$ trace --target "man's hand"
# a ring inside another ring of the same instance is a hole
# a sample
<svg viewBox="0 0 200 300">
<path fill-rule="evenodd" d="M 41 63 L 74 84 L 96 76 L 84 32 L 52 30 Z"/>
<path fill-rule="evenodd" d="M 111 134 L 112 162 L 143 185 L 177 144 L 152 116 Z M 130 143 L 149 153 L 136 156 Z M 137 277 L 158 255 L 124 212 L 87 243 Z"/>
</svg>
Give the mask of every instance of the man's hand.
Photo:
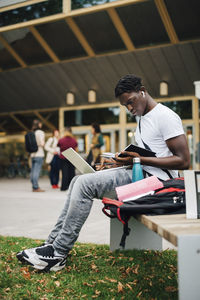
<svg viewBox="0 0 200 300">
<path fill-rule="evenodd" d="M 96 164 L 95 163 L 95 167 L 97 171 L 100 170 L 111 168 L 114 168 L 125 165 L 122 163 L 124 162 L 119 162 L 114 159 L 110 158 L 103 158 L 101 162 L 102 163 Z"/>
<path fill-rule="evenodd" d="M 138 153 L 134 152 L 122 151 L 120 154 L 127 155 L 123 157 L 119 157 L 119 154 L 120 153 L 116 153 L 115 158 L 117 163 L 121 163 L 123 165 L 133 165 L 133 158 L 135 157 L 139 157 L 140 159 L 140 155 Z"/>
</svg>

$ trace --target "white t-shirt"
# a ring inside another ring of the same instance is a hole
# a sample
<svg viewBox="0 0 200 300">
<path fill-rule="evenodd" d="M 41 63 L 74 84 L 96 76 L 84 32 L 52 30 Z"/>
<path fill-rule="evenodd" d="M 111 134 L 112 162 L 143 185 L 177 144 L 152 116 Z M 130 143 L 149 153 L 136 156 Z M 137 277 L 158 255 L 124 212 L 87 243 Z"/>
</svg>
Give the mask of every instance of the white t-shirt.
<svg viewBox="0 0 200 300">
<path fill-rule="evenodd" d="M 38 151 L 33 153 L 31 153 L 31 158 L 34 157 L 44 157 L 44 149 L 45 139 L 45 135 L 44 131 L 43 131 L 39 129 L 35 131 L 36 142 L 37 142 L 38 147 Z"/>
<path fill-rule="evenodd" d="M 155 152 L 157 157 L 167 157 L 173 155 L 167 146 L 166 141 L 171 138 L 184 134 L 182 123 L 180 117 L 173 111 L 167 107 L 159 103 L 153 109 L 143 116 L 141 116 L 140 123 L 141 131 L 141 135 L 139 129 L 139 125 L 137 126 L 135 139 L 139 146 L 145 148 L 142 140 L 147 144 L 152 151 Z M 159 168 L 148 166 L 143 166 L 143 169 L 151 174 L 156 176 L 161 179 L 165 180 L 169 178 L 169 176 Z M 174 170 L 169 170 L 170 174 L 174 177 L 178 177 L 178 171 Z"/>
</svg>

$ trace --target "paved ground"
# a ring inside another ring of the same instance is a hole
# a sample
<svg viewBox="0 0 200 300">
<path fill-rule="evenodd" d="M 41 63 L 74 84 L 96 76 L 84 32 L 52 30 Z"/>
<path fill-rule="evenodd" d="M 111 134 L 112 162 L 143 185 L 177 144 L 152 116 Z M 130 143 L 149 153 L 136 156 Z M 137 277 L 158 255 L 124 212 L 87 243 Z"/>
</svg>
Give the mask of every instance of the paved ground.
<svg viewBox="0 0 200 300">
<path fill-rule="evenodd" d="M 64 203 L 66 196 L 66 192 L 62 192 L 59 190 L 53 190 L 50 185 L 47 177 L 39 180 L 41 188 L 45 189 L 45 193 L 33 193 L 29 179 L 15 178 L 17 179 L 0 179 L 0 235 L 9 236 L 21 236 L 39 239 L 45 239 L 55 223 Z M 95 200 L 89 216 L 80 233 L 78 241 L 83 242 L 88 242 L 100 244 L 109 244 L 110 226 L 109 218 L 104 215 L 101 210 L 102 209 L 102 205 L 101 201 Z"/>
</svg>

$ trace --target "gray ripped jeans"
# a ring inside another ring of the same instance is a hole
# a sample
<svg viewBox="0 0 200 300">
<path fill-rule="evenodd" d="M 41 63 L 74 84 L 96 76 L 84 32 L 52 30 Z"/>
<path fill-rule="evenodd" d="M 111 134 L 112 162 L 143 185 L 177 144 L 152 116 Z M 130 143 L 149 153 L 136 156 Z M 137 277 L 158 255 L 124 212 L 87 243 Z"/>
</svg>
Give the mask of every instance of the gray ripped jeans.
<svg viewBox="0 0 200 300">
<path fill-rule="evenodd" d="M 126 169 L 119 168 L 102 171 L 99 171 L 95 173 L 80 175 L 73 178 L 70 184 L 67 194 L 67 198 L 63 209 L 58 219 L 56 224 L 50 234 L 46 242 L 52 243 L 54 247 L 58 253 L 66 255 L 73 246 L 78 237 L 80 231 L 90 212 L 93 202 L 94 198 L 100 199 L 104 196 L 109 194 L 109 192 L 114 191 L 115 187 L 131 183 L 131 179 L 132 173 L 131 169 Z"/>
</svg>

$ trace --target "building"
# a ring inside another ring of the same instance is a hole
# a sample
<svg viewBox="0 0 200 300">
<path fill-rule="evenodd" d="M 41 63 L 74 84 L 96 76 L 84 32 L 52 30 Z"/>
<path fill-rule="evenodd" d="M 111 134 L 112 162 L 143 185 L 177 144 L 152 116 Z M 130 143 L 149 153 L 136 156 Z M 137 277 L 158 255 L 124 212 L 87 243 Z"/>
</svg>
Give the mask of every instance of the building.
<svg viewBox="0 0 200 300">
<path fill-rule="evenodd" d="M 192 161 L 191 168 L 198 168 L 195 154 L 199 140 L 199 100 L 195 95 L 194 81 L 200 81 L 200 2 L 196 0 L 115 0 L 108 3 L 104 0 L 98 1 L 100 4 L 73 10 L 73 0 L 29 0 L 25 1 L 28 6 L 24 8 L 24 1 L 6 0 L 0 9 L 0 19 L 5 21 L 1 22 L 0 33 L 0 148 L 1 152 L 0 160 L 5 162 L 5 155 L 16 155 L 23 150 L 24 136 L 25 132 L 30 129 L 33 118 L 38 118 L 42 120 L 47 136 L 55 128 L 59 128 L 62 133 L 65 125 L 71 125 L 79 144 L 79 151 L 85 154 L 88 150 L 91 138 L 90 131 L 90 123 L 97 120 L 102 126 L 105 142 L 105 150 L 114 152 L 124 148 L 127 144 L 134 141 L 134 130 L 137 124 L 119 104 L 114 97 L 114 87 L 120 77 L 129 73 L 134 73 L 142 77 L 145 86 L 150 93 L 157 101 L 162 102 L 174 109 L 182 118 L 190 149 Z M 15 17 L 14 24 L 6 24 L 8 17 L 13 11 L 23 18 L 20 22 Z M 48 6 L 56 3 L 59 7 L 58 12 L 45 16 Z M 33 10 L 34 19 L 26 19 L 26 9 Z M 39 9 L 42 1 L 45 8 L 41 13 Z"/>
</svg>

